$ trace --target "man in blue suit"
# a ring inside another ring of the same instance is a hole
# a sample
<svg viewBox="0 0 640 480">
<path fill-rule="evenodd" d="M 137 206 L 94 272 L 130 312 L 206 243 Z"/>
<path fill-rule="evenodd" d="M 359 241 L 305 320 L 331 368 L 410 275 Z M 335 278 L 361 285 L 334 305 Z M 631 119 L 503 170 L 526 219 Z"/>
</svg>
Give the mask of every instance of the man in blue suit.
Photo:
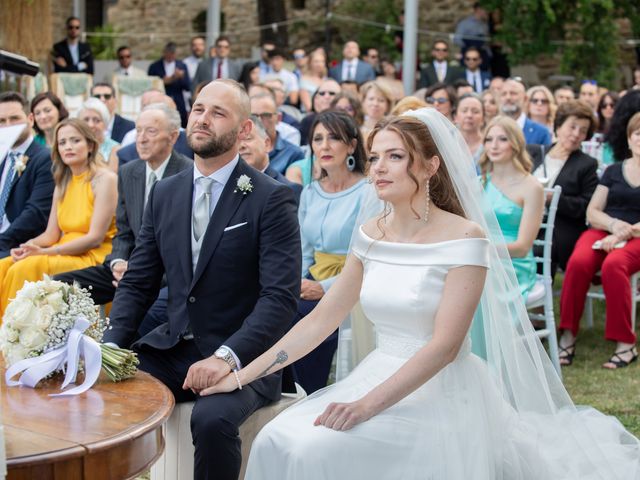
<svg viewBox="0 0 640 480">
<path fill-rule="evenodd" d="M 238 155 L 239 144 L 251 131 L 249 98 L 241 85 L 231 79 L 214 80 L 203 88 L 193 104 L 187 129 L 188 140 L 195 154 L 194 166 L 155 184 L 149 196 L 135 247 L 130 257 L 127 270 L 118 287 L 111 312 L 111 326 L 103 340 L 129 347 L 147 310 L 157 297 L 165 273 L 168 291 L 167 312 L 168 321 L 135 342 L 141 369 L 152 374 L 170 388 L 177 401 L 196 401 L 191 416 L 191 429 L 195 448 L 194 479 L 237 480 L 241 464 L 239 426 L 257 409 L 279 398 L 281 393 L 281 376 L 268 375 L 230 394 L 201 396 L 200 392 L 260 355 L 284 334 L 295 315 L 300 289 L 301 250 L 295 198 L 291 189 L 247 165 Z"/>
<path fill-rule="evenodd" d="M 343 61 L 329 70 L 329 76 L 339 83 L 346 81 L 352 81 L 360 85 L 368 81 L 375 80 L 376 76 L 375 72 L 369 64 L 359 59 L 360 51 L 358 43 L 354 41 L 349 41 L 345 43 L 343 50 Z"/>
<path fill-rule="evenodd" d="M 532 144 L 551 145 L 551 135 L 549 130 L 544 126 L 527 118 L 523 110 L 524 108 L 526 92 L 525 87 L 521 80 L 517 77 L 507 79 L 504 83 L 501 95 L 501 112 L 517 121 L 523 131 L 525 138 L 526 144 Z"/>
<path fill-rule="evenodd" d="M 465 77 L 467 81 L 472 87 L 475 93 L 479 94 L 490 87 L 491 79 L 491 74 L 487 71 L 481 69 L 482 59 L 480 50 L 476 46 L 468 47 L 464 55 L 465 73 Z"/>
<path fill-rule="evenodd" d="M 0 127 L 22 124 L 26 127 L 0 164 L 0 259 L 8 256 L 11 249 L 42 233 L 46 227 L 51 207 L 54 185 L 51 170 L 51 158 L 49 149 L 36 143 L 32 135 L 33 117 L 29 112 L 28 101 L 18 92 L 5 92 L 0 95 Z"/>
<path fill-rule="evenodd" d="M 176 59 L 176 51 L 177 45 L 173 42 L 169 42 L 165 47 L 163 53 L 163 57 L 149 66 L 148 71 L 148 76 L 156 76 L 162 78 L 165 86 L 166 93 L 173 99 L 180 114 L 183 128 L 187 122 L 187 112 L 183 92 L 189 92 L 191 85 L 186 65 L 181 61 Z"/>
</svg>

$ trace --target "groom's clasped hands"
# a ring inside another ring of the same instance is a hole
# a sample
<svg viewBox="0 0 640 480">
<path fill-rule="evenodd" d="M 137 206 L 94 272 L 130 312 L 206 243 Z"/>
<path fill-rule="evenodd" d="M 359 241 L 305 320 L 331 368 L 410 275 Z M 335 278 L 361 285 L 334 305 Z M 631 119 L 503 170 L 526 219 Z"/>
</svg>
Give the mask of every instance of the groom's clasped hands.
<svg viewBox="0 0 640 480">
<path fill-rule="evenodd" d="M 224 391 L 232 391 L 236 388 L 231 388 L 227 390 L 211 389 L 215 386 L 223 379 L 229 380 L 229 374 L 232 372 L 230 366 L 224 361 L 212 355 L 212 356 L 199 361 L 190 366 L 184 381 L 182 389 L 186 390 L 190 390 L 197 395 L 207 395 Z M 232 386 L 238 387 L 234 379 Z"/>
</svg>

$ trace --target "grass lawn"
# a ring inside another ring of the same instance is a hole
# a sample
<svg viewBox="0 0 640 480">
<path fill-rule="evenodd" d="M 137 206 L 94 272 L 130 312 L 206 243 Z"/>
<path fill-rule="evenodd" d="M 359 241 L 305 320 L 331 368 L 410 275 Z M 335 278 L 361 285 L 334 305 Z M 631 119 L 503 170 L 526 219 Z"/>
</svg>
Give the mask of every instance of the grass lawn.
<svg viewBox="0 0 640 480">
<path fill-rule="evenodd" d="M 613 371 L 600 368 L 614 352 L 615 343 L 604 340 L 604 328 L 605 306 L 604 301 L 595 300 L 593 304 L 594 328 L 588 329 L 583 325 L 578 337 L 576 353 L 573 364 L 568 367 L 563 367 L 563 381 L 575 404 L 580 405 L 589 405 L 607 414 L 617 417 L 628 430 L 640 439 L 640 371 L 638 362 L 632 363 L 629 367 Z M 555 306 L 556 322 L 559 323 L 559 314 L 558 299 L 556 298 Z M 636 322 L 636 333 L 638 329 L 638 322 Z M 562 279 L 559 274 L 557 280 Z"/>
</svg>

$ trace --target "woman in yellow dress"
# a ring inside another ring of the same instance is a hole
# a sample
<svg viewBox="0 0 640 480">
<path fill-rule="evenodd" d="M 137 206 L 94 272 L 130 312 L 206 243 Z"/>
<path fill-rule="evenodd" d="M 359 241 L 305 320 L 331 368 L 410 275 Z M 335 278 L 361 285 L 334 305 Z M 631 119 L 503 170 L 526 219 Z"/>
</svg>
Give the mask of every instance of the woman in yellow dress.
<svg viewBox="0 0 640 480">
<path fill-rule="evenodd" d="M 38 281 L 44 276 L 99 265 L 111 250 L 111 242 L 116 230 L 114 217 L 117 201 L 117 175 L 108 169 L 99 157 L 97 139 L 85 122 L 77 119 L 65 119 L 55 129 L 52 155 L 53 173 L 55 185 L 50 216 L 46 230 L 42 234 L 11 250 L 11 256 L 0 261 L 0 314 L 3 314 L 8 304 L 22 287 L 25 281 Z"/>
</svg>

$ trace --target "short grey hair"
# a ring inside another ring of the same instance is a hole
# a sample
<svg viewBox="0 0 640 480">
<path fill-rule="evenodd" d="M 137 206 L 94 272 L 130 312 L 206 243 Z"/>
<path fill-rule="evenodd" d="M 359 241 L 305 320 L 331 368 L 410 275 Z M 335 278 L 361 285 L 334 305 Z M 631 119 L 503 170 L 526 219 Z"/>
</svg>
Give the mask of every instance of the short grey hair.
<svg viewBox="0 0 640 480">
<path fill-rule="evenodd" d="M 177 110 L 170 107 L 164 103 L 158 103 L 160 102 L 150 104 L 144 107 L 141 112 L 144 112 L 154 110 L 159 111 L 163 113 L 168 123 L 170 131 L 179 131 L 181 126 L 181 119 L 179 114 Z"/>
<path fill-rule="evenodd" d="M 264 140 L 268 135 L 263 123 L 259 117 L 257 115 L 251 114 L 250 117 L 251 122 L 252 121 L 253 125 L 253 129 L 260 138 Z"/>
<path fill-rule="evenodd" d="M 111 119 L 110 113 L 107 107 L 103 102 L 96 98 L 90 97 L 82 104 L 82 109 L 78 112 L 78 116 L 80 116 L 80 113 L 85 110 L 91 110 L 95 111 L 100 114 L 105 125 L 108 125 Z"/>
</svg>

